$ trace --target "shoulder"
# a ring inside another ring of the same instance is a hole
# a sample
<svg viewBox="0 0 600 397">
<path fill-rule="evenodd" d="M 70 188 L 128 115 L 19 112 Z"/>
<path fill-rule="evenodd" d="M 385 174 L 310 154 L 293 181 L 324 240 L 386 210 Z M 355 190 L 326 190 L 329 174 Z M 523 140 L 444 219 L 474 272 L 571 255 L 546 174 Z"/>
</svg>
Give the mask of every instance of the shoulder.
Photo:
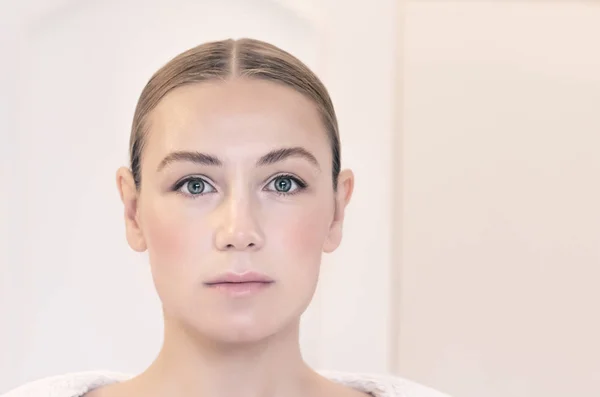
<svg viewBox="0 0 600 397">
<path fill-rule="evenodd" d="M 0 395 L 0 397 L 79 397 L 93 389 L 99 387 L 125 380 L 130 376 L 121 373 L 106 371 L 91 371 L 89 372 L 80 372 L 48 377 L 44 378 L 25 384 Z"/>
<path fill-rule="evenodd" d="M 44 378 L 23 385 L 1 395 L 0 397 L 79 397 L 96 388 L 129 379 L 131 375 L 106 371 L 94 371 L 92 372 L 82 372 Z M 328 371 L 318 371 L 324 376 L 336 382 L 373 395 L 375 397 L 451 397 L 433 389 L 417 383 L 397 376 L 360 373 L 352 373 Z"/>
<path fill-rule="evenodd" d="M 375 397 L 450 397 L 448 395 L 426 386 L 410 380 L 397 376 L 381 374 L 357 373 L 351 373 L 328 371 L 319 371 L 320 374 L 334 381 L 364 392 L 372 394 Z"/>
</svg>

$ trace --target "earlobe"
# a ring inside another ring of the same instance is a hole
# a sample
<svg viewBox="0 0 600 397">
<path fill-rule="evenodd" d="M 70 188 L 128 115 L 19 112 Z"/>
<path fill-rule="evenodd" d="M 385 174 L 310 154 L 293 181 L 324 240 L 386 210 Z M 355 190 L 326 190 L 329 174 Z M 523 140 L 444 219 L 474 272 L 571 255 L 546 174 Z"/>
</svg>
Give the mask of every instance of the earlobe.
<svg viewBox="0 0 600 397">
<path fill-rule="evenodd" d="M 354 173 L 350 170 L 343 170 L 340 174 L 338 180 L 337 191 L 335 197 L 335 207 L 333 219 L 327 238 L 323 247 L 323 252 L 330 253 L 337 249 L 341 243 L 343 232 L 343 224 L 345 216 L 345 210 L 350 201 L 351 200 L 354 188 Z"/>
<path fill-rule="evenodd" d="M 146 244 L 138 217 L 138 207 L 139 199 L 138 194 L 133 177 L 130 170 L 122 166 L 117 172 L 116 177 L 117 186 L 121 200 L 124 206 L 124 215 L 126 231 L 126 236 L 129 246 L 135 251 L 142 252 L 147 249 Z"/>
</svg>

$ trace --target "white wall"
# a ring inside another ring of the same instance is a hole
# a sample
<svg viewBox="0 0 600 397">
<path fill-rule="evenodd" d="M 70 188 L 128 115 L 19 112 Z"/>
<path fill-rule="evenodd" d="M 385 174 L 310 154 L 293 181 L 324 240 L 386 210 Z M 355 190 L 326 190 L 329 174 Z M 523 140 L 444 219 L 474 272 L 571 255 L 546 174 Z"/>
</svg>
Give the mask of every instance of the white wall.
<svg viewBox="0 0 600 397">
<path fill-rule="evenodd" d="M 405 4 L 404 56 L 402 198 L 403 204 L 399 347 L 400 372 L 460 397 L 600 397 L 600 116 L 600 2 L 542 1 L 412 1 Z"/>
</svg>

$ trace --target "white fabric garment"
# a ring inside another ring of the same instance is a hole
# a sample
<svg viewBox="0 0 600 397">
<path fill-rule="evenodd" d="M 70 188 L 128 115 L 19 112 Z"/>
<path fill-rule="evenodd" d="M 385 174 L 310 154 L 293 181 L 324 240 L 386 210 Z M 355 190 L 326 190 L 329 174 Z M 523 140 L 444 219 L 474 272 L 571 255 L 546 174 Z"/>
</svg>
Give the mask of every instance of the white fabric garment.
<svg viewBox="0 0 600 397">
<path fill-rule="evenodd" d="M 95 372 L 81 372 L 45 378 L 23 385 L 4 394 L 0 397 L 79 397 L 96 388 L 128 379 L 131 376 L 112 372 L 97 371 Z M 366 374 L 333 372 L 320 371 L 321 374 L 331 380 L 370 394 L 375 397 L 450 397 L 435 390 L 405 379 L 397 377 Z"/>
</svg>

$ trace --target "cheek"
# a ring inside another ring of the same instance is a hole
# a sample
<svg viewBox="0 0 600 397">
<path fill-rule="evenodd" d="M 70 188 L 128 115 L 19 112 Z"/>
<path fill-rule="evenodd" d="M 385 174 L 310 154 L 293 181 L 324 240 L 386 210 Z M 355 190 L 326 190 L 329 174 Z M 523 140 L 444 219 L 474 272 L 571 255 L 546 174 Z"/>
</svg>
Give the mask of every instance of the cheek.
<svg viewBox="0 0 600 397">
<path fill-rule="evenodd" d="M 171 259 L 175 258 L 180 253 L 186 244 L 185 239 L 186 232 L 185 226 L 178 217 L 174 216 L 166 211 L 162 211 L 155 206 L 147 212 L 144 218 L 144 233 L 147 243 L 150 256 L 160 260 Z"/>
<path fill-rule="evenodd" d="M 211 241 L 209 230 L 203 226 L 200 219 L 192 213 L 177 210 L 174 206 L 166 201 L 158 200 L 143 210 L 144 217 L 143 230 L 146 239 L 151 267 L 154 277 L 160 282 L 167 282 L 180 283 L 186 280 L 194 280 L 201 266 L 201 261 L 205 256 L 206 250 L 211 248 L 206 243 Z"/>
<path fill-rule="evenodd" d="M 330 217 L 330 209 L 323 206 L 307 206 L 299 210 L 290 211 L 273 222 L 269 227 L 268 236 L 275 240 L 274 243 L 280 249 L 282 254 L 288 256 L 291 262 L 306 266 L 318 266 L 323 249 L 323 245 L 329 231 L 328 220 Z"/>
<path fill-rule="evenodd" d="M 308 307 L 317 288 L 324 242 L 328 233 L 328 220 L 331 216 L 326 208 L 305 208 L 301 211 L 293 210 L 281 215 L 278 221 L 270 223 L 267 233 L 267 241 L 270 260 L 280 281 L 284 292 L 278 299 L 279 304 L 285 307 L 284 311 L 299 315 Z"/>
<path fill-rule="evenodd" d="M 294 219 L 285 227 L 281 234 L 282 240 L 282 246 L 286 247 L 290 253 L 299 254 L 308 253 L 306 254 L 314 253 L 321 254 L 324 239 L 326 234 L 326 227 L 322 221 L 314 217 L 314 215 L 308 214 L 303 219 Z"/>
</svg>

